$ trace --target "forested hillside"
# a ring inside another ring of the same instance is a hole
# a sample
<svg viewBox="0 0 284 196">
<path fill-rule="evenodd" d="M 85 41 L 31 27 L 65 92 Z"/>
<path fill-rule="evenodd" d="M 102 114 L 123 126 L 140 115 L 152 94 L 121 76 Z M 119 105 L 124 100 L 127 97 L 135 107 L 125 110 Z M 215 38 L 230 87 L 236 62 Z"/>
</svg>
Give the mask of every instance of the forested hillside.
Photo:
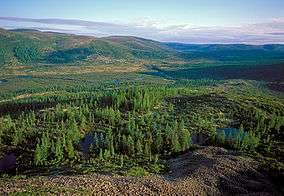
<svg viewBox="0 0 284 196">
<path fill-rule="evenodd" d="M 165 45 L 161 43 L 136 37 L 115 37 L 101 38 L 87 37 L 54 33 L 47 33 L 31 30 L 19 30 L 7 31 L 2 29 L 0 32 L 0 61 L 1 65 L 11 64 L 13 65 L 22 64 L 26 65 L 31 64 L 43 63 L 56 64 L 63 63 L 67 64 L 89 59 L 95 59 L 99 57 L 108 57 L 114 59 L 132 60 L 143 59 L 147 60 L 152 59 L 166 59 L 175 57 L 175 51 L 169 48 Z"/>
<path fill-rule="evenodd" d="M 283 45 L 265 45 L 261 46 L 241 45 L 195 45 L 172 43 L 163 43 L 136 37 L 129 37 L 117 36 L 101 38 L 63 34 L 50 32 L 43 32 L 26 29 L 21 29 L 8 31 L 1 28 L 0 33 L 0 65 L 35 65 L 39 63 L 52 64 L 84 64 L 93 63 L 101 59 L 105 62 L 112 60 L 134 61 L 141 60 L 147 61 L 151 60 L 158 61 L 169 61 L 173 62 L 197 60 L 203 59 L 218 61 L 257 60 L 259 62 L 269 62 L 269 60 L 277 61 L 282 60 L 283 62 L 284 50 Z"/>
<path fill-rule="evenodd" d="M 171 187 L 172 191 L 166 193 L 186 193 L 196 189 L 198 193 L 209 193 L 213 188 L 215 193 L 234 193 L 238 194 L 257 193 L 276 193 L 284 191 L 279 182 L 283 182 L 284 132 L 284 78 L 283 74 L 284 52 L 282 45 L 251 46 L 247 45 L 190 45 L 171 43 L 163 43 L 136 37 L 115 36 L 99 38 L 22 29 L 9 31 L 1 29 L 0 34 L 0 171 L 0 193 L 54 193 L 71 190 L 81 194 L 90 194 L 94 189 L 92 184 L 102 184 L 110 192 L 104 181 L 111 182 L 119 189 L 123 185 L 134 184 L 140 189 L 142 183 L 151 193 L 157 192 L 155 187 Z M 148 180 L 144 178 L 121 178 L 117 176 L 149 176 Z M 82 184 L 77 175 L 83 175 L 84 185 L 89 187 L 81 189 Z M 94 173 L 106 176 L 94 178 Z M 100 191 L 105 190 L 100 187 L 96 187 Z M 75 180 L 77 187 L 72 185 Z M 126 192 L 130 190 L 128 186 Z"/>
</svg>

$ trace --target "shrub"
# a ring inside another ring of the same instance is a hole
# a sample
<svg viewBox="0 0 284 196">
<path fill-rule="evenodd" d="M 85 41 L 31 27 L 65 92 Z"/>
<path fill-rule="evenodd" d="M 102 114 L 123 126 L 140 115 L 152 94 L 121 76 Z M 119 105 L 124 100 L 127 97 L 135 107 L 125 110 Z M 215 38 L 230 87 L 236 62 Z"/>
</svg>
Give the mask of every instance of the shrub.
<svg viewBox="0 0 284 196">
<path fill-rule="evenodd" d="M 125 174 L 127 176 L 136 176 L 140 177 L 150 175 L 148 174 L 150 173 L 143 168 L 138 166 L 134 167 L 133 167 L 128 170 Z"/>
</svg>

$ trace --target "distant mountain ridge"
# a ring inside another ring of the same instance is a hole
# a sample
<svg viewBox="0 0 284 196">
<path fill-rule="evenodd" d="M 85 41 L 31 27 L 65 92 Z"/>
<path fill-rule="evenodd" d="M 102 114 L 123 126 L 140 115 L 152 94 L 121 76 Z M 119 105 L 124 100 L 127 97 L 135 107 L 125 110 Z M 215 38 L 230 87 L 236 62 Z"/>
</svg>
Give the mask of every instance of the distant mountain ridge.
<svg viewBox="0 0 284 196">
<path fill-rule="evenodd" d="M 19 29 L 7 31 L 8 30 L 0 29 L 0 61 L 2 65 L 12 63 L 50 63 L 54 64 L 61 63 L 73 63 L 77 61 L 81 61 L 86 59 L 89 57 L 106 57 L 114 59 L 126 59 L 130 60 L 141 59 L 161 59 L 172 58 L 175 54 L 175 50 L 162 43 L 137 37 L 125 37 L 117 36 L 101 38 L 91 37 L 49 32 L 41 32 L 36 30 L 26 29 Z"/>
<path fill-rule="evenodd" d="M 0 29 L 0 66 L 6 65 L 29 64 L 35 65 L 38 63 L 55 64 L 65 64 L 84 63 L 85 61 L 92 62 L 99 58 L 104 59 L 111 59 L 129 61 L 142 60 L 153 61 L 186 61 L 194 59 L 202 58 L 218 60 L 226 60 L 242 58 L 261 58 L 265 57 L 275 59 L 284 59 L 284 45 L 266 45 L 260 46 L 236 44 L 232 45 L 226 45 L 210 44 L 202 45 L 174 43 L 164 43 L 152 40 L 130 36 L 114 36 L 99 38 L 88 36 L 83 36 L 51 32 L 43 32 L 32 29 L 16 29 L 10 30 Z"/>
</svg>

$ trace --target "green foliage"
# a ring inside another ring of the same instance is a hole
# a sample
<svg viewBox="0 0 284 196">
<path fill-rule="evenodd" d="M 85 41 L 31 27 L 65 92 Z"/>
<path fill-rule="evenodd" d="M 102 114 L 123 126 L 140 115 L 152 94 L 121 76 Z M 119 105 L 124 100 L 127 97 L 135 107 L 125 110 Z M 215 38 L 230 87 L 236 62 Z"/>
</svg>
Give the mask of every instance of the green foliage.
<svg viewBox="0 0 284 196">
<path fill-rule="evenodd" d="M 56 64 L 61 63 L 71 63 L 76 61 L 85 60 L 88 56 L 92 54 L 92 50 L 89 48 L 71 48 L 73 49 L 61 50 L 55 51 L 47 55 L 45 58 L 47 62 Z"/>
<path fill-rule="evenodd" d="M 243 126 L 241 125 L 239 129 L 233 129 L 232 128 L 233 132 L 227 133 L 223 130 L 213 137 L 215 137 L 214 143 L 216 144 L 227 145 L 236 149 L 251 151 L 254 151 L 258 147 L 260 140 L 259 136 L 252 132 L 253 131 L 247 132 L 245 132 Z"/>
<path fill-rule="evenodd" d="M 147 176 L 149 175 L 149 171 L 148 173 L 143 167 L 136 166 L 138 167 L 133 167 L 128 170 L 125 174 L 127 176 L 135 176 L 140 177 Z"/>
<path fill-rule="evenodd" d="M 61 141 L 62 140 L 57 139 L 55 147 L 55 153 L 56 161 L 59 162 L 63 160 L 64 156 L 64 150 L 63 152 L 64 148 L 62 147 L 64 147 Z"/>
<path fill-rule="evenodd" d="M 218 137 L 218 139 L 221 144 L 225 144 L 225 140 L 226 136 L 224 131 L 224 129 Z"/>
<path fill-rule="evenodd" d="M 115 166 L 110 166 L 110 170 L 125 167 L 129 170 L 130 166 L 140 166 L 146 163 L 154 165 L 143 168 L 147 171 L 160 171 L 160 157 L 166 157 L 178 154 L 191 148 L 191 136 L 195 133 L 202 133 L 212 137 L 218 127 L 225 127 L 236 122 L 240 125 L 240 131 L 235 135 L 230 136 L 223 132 L 216 136 L 215 144 L 250 152 L 256 151 L 263 152 L 275 152 L 275 142 L 281 134 L 283 127 L 283 103 L 279 100 L 262 95 L 258 98 L 253 98 L 244 91 L 232 91 L 224 92 L 218 88 L 205 88 L 166 86 L 130 86 L 126 85 L 119 88 L 94 87 L 81 85 L 76 88 L 69 88 L 60 95 L 54 95 L 48 96 L 42 95 L 1 103 L 0 111 L 1 115 L 0 122 L 1 150 L 3 154 L 8 151 L 20 151 L 30 156 L 23 156 L 19 158 L 19 164 L 27 166 L 55 166 L 84 164 L 88 163 L 109 164 L 113 161 Z M 87 157 L 83 153 L 82 141 L 87 134 L 94 136 L 87 145 Z M 133 161 L 134 165 L 128 162 Z"/>
<path fill-rule="evenodd" d="M 50 151 L 51 144 L 50 141 L 48 134 L 44 134 L 41 139 L 41 140 L 40 144 L 38 141 L 35 152 L 35 164 L 38 165 L 47 165 L 48 163 L 48 158 Z"/>
<path fill-rule="evenodd" d="M 21 43 L 20 45 L 15 47 L 14 50 L 15 57 L 21 62 L 24 63 L 34 62 L 38 61 L 41 57 L 40 51 L 36 45 L 27 44 L 25 43 Z"/>
</svg>

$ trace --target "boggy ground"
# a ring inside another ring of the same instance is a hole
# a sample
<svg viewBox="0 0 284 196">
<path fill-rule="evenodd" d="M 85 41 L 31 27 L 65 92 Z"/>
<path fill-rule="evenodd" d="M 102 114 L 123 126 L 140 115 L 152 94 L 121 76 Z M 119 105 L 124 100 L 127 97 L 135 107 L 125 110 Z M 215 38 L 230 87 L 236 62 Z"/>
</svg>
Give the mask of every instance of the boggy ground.
<svg viewBox="0 0 284 196">
<path fill-rule="evenodd" d="M 37 195 L 282 195 L 276 189 L 268 177 L 257 171 L 259 164 L 254 160 L 250 158 L 245 158 L 236 152 L 217 147 L 201 147 L 193 152 L 189 152 L 176 158 L 169 160 L 170 172 L 164 175 L 153 175 L 145 177 L 132 177 L 101 175 L 101 174 L 70 176 L 65 175 L 38 177 L 24 179 L 0 181 L 0 192 L 4 195 L 8 193 L 25 193 L 30 196 L 33 193 Z"/>
</svg>

